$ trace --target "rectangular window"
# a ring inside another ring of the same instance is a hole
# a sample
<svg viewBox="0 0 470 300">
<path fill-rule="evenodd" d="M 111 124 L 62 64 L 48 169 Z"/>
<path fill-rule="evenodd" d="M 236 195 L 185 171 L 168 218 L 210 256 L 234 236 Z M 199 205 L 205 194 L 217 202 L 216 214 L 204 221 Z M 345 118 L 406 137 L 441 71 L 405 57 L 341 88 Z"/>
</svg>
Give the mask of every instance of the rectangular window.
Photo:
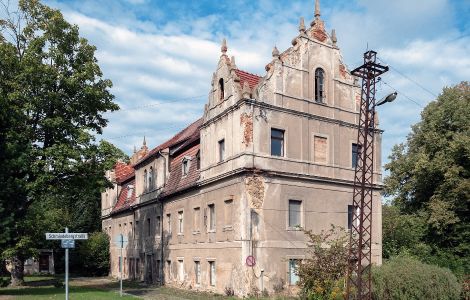
<svg viewBox="0 0 470 300">
<path fill-rule="evenodd" d="M 184 261 L 182 260 L 178 260 L 178 280 L 182 282 L 183 280 L 184 282 Z"/>
<path fill-rule="evenodd" d="M 348 205 L 348 229 L 350 230 L 352 229 L 354 210 L 353 205 Z M 356 206 L 355 209 L 356 215 L 358 216 L 360 212 L 360 208 Z M 359 224 L 359 219 L 356 219 L 356 223 L 355 226 L 357 227 Z"/>
<path fill-rule="evenodd" d="M 187 159 L 183 159 L 182 164 L 182 170 L 183 176 L 186 176 L 188 174 L 189 170 L 189 160 Z"/>
<path fill-rule="evenodd" d="M 198 232 L 200 231 L 200 207 L 195 207 L 193 211 L 193 231 Z"/>
<path fill-rule="evenodd" d="M 178 214 L 178 233 L 181 234 L 183 233 L 184 229 L 183 227 L 184 225 L 183 215 L 183 211 L 179 211 Z"/>
<path fill-rule="evenodd" d="M 171 214 L 167 214 L 167 224 L 168 234 L 171 234 Z"/>
<path fill-rule="evenodd" d="M 211 231 L 215 230 L 216 225 L 215 221 L 216 216 L 215 215 L 215 206 L 214 204 L 210 204 L 209 206 L 208 204 L 209 210 L 209 230 Z"/>
<path fill-rule="evenodd" d="M 296 200 L 289 200 L 289 204 L 288 213 L 289 213 L 288 218 L 289 227 L 292 228 L 299 226 L 301 226 L 301 207 L 302 201 Z"/>
<path fill-rule="evenodd" d="M 348 223 L 347 227 L 350 231 L 352 229 L 352 225 L 353 213 L 353 205 L 348 205 Z"/>
<path fill-rule="evenodd" d="M 216 261 L 209 261 L 209 275 L 210 284 L 211 286 L 215 286 L 216 275 L 215 262 Z"/>
<path fill-rule="evenodd" d="M 140 260 L 141 259 L 137 258 L 135 260 L 136 267 L 135 265 L 136 277 L 138 279 L 140 279 Z"/>
<path fill-rule="evenodd" d="M 352 168 L 356 168 L 357 164 L 359 160 L 359 156 L 361 155 L 361 146 L 357 144 L 353 143 L 352 146 Z"/>
<path fill-rule="evenodd" d="M 225 158 L 225 143 L 224 139 L 223 139 L 218 142 L 219 150 L 219 162 L 222 162 Z"/>
<path fill-rule="evenodd" d="M 151 234 L 151 222 L 150 218 L 147 218 L 147 235 L 150 236 Z"/>
<path fill-rule="evenodd" d="M 156 218 L 156 235 L 159 236 L 160 236 L 161 232 L 161 218 L 162 217 L 158 216 Z"/>
<path fill-rule="evenodd" d="M 289 284 L 292 285 L 296 285 L 299 280 L 298 274 L 297 273 L 298 267 L 300 260 L 296 259 L 289 259 Z"/>
<path fill-rule="evenodd" d="M 225 226 L 231 226 L 232 224 L 232 217 L 233 211 L 232 213 L 233 204 L 233 200 L 230 199 L 225 201 L 225 207 L 224 212 Z"/>
<path fill-rule="evenodd" d="M 327 162 L 327 154 L 328 150 L 327 143 L 327 139 L 326 137 L 314 136 L 314 162 L 317 163 L 321 163 L 326 164 Z"/>
<path fill-rule="evenodd" d="M 283 130 L 275 129 L 271 129 L 271 155 L 276 156 L 284 156 L 284 132 Z"/>
<path fill-rule="evenodd" d="M 200 263 L 199 261 L 195 261 L 195 283 L 199 285 L 200 283 L 201 285 L 201 268 Z"/>
</svg>

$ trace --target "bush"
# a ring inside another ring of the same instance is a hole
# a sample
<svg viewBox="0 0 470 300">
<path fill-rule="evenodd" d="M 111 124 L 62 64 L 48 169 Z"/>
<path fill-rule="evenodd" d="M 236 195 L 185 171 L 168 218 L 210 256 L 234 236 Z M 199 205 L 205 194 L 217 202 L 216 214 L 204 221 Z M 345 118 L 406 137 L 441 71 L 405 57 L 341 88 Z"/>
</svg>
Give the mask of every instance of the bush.
<svg viewBox="0 0 470 300">
<path fill-rule="evenodd" d="M 88 241 L 87 239 L 79 249 L 78 253 L 84 269 L 86 270 L 87 275 L 100 276 L 108 274 L 109 270 L 109 239 L 108 235 L 102 232 L 95 232 L 90 235 Z"/>
<path fill-rule="evenodd" d="M 315 234 L 310 230 L 303 230 L 309 241 L 308 243 L 307 256 L 298 267 L 299 285 L 301 288 L 300 298 L 313 299 L 343 299 L 344 287 L 348 256 L 348 234 L 343 228 L 332 225 L 330 229 L 319 234 Z"/>
<path fill-rule="evenodd" d="M 372 287 L 373 299 L 398 299 L 402 300 L 415 299 L 437 299 L 441 300 L 450 299 L 459 299 L 461 288 L 456 277 L 452 274 L 450 270 L 427 264 L 406 256 L 397 256 L 384 263 L 384 265 L 373 268 L 372 279 Z"/>
<path fill-rule="evenodd" d="M 0 277 L 0 287 L 5 287 L 9 285 L 10 283 L 10 278 L 8 277 Z"/>
</svg>

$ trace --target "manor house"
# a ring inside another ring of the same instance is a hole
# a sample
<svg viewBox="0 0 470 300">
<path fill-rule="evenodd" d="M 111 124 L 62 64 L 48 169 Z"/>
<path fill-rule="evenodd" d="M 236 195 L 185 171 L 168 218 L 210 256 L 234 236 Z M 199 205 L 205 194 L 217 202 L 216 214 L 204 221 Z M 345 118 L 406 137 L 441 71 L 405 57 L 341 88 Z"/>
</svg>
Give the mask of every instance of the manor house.
<svg viewBox="0 0 470 300">
<path fill-rule="evenodd" d="M 124 234 L 123 273 L 125 278 L 221 293 L 232 289 L 236 295 L 245 295 L 254 290 L 270 291 L 294 286 L 298 280 L 295 269 L 306 254 L 306 239 L 300 227 L 319 233 L 333 224 L 351 229 L 353 180 L 357 153 L 361 149 L 356 145 L 361 83 L 351 74 L 342 59 L 335 32 L 327 33 L 317 0 L 313 22 L 306 26 L 302 17 L 291 47 L 280 53 L 275 46 L 262 77 L 237 68 L 233 57 L 229 58 L 227 42 L 222 41 L 221 54 L 211 80 L 208 84 L 209 93 L 203 115 L 169 140 L 153 149 L 148 149 L 145 143 L 132 157 L 129 164 L 120 162 L 106 174 L 115 186 L 102 193 L 102 228 L 111 238 L 111 276 L 119 276 L 120 249 L 115 237 Z M 374 264 L 382 264 L 381 227 L 381 131 L 377 129 L 375 140 L 372 259 Z"/>
</svg>

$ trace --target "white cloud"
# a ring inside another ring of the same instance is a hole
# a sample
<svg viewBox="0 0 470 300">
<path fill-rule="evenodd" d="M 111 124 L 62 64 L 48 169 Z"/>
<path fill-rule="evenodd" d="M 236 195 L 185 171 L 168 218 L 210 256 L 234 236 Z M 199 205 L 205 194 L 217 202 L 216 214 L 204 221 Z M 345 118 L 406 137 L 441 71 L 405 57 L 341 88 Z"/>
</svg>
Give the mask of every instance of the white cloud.
<svg viewBox="0 0 470 300">
<path fill-rule="evenodd" d="M 142 0 L 128 0 L 136 4 L 129 7 L 120 2 L 111 1 L 104 6 L 92 1 L 83 0 L 83 4 L 48 1 L 51 5 L 61 8 L 68 21 L 79 25 L 81 35 L 89 39 L 98 49 L 96 54 L 106 77 L 112 79 L 114 86 L 112 91 L 116 96 L 116 100 L 124 110 L 109 115 L 110 122 L 103 137 L 111 138 L 132 134 L 140 135 L 110 140 L 130 153 L 134 144 L 140 145 L 143 133 L 147 135 L 147 144 L 155 146 L 201 115 L 206 98 L 210 88 L 210 80 L 220 55 L 220 42 L 224 36 L 228 39 L 229 55 L 235 55 L 237 66 L 248 71 L 263 75 L 265 64 L 270 61 L 272 48 L 275 44 L 281 51 L 289 47 L 292 38 L 296 36 L 299 17 L 304 15 L 307 26 L 313 17 L 313 1 L 296 1 L 282 2 L 264 0 L 257 2 L 246 1 L 227 3 L 223 14 L 188 11 L 182 2 L 179 12 L 164 12 L 157 6 Z M 446 0 L 393 1 L 359 0 L 355 2 L 331 2 L 321 1 L 322 13 L 328 31 L 335 27 L 345 61 L 351 68 L 362 63 L 362 54 L 368 46 L 378 51 L 380 57 L 393 67 L 383 78 L 384 82 L 399 90 L 397 101 L 384 107 L 379 111 L 381 128 L 385 130 L 383 137 L 383 160 L 385 163 L 393 144 L 404 141 L 411 125 L 419 120 L 421 108 L 434 98 L 431 94 L 397 72 L 398 70 L 435 94 L 439 94 L 443 86 L 455 84 L 470 77 L 470 37 L 455 39 L 462 33 L 454 26 L 454 13 L 452 3 Z M 381 83 L 378 93 L 379 97 L 393 90 L 387 85 Z M 165 104 L 165 102 L 194 96 L 200 97 Z M 157 103 L 161 104 L 135 109 L 129 109 Z M 148 16 L 143 19 L 138 17 L 144 13 Z M 140 7 L 149 11 L 134 10 Z M 413 103 L 408 97 L 420 104 Z"/>
</svg>

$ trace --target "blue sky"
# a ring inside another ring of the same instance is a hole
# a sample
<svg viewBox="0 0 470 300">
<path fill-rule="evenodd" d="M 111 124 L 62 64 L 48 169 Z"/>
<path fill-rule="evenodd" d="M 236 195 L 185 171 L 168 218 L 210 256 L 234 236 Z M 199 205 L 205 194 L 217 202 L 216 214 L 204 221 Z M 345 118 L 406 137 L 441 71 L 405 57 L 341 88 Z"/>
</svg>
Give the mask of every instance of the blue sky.
<svg viewBox="0 0 470 300">
<path fill-rule="evenodd" d="M 150 147 L 154 147 L 202 115 L 210 85 L 210 79 L 220 56 L 220 41 L 226 36 L 230 55 L 234 55 L 239 68 L 261 75 L 265 75 L 264 66 L 271 60 L 271 50 L 275 44 L 281 52 L 290 46 L 290 41 L 298 34 L 297 23 L 302 15 L 308 25 L 313 18 L 314 0 L 290 1 L 259 0 L 223 1 L 202 0 L 198 1 L 96 0 L 67 1 L 47 0 L 46 4 L 62 11 L 68 21 L 79 26 L 81 35 L 97 46 L 97 57 L 105 76 L 114 82 L 113 92 L 122 110 L 107 115 L 110 121 L 103 136 L 130 155 L 134 145 L 140 146 L 144 134 Z M 392 67 L 379 86 L 378 95 L 383 96 L 395 89 L 399 92 L 399 100 L 379 109 L 380 127 L 385 131 L 383 137 L 383 159 L 385 163 L 393 145 L 405 140 L 411 125 L 418 122 L 421 109 L 439 94 L 444 86 L 449 86 L 470 78 L 470 2 L 466 0 L 457 1 L 443 0 L 321 0 L 321 12 L 328 31 L 336 29 L 338 43 L 348 67 L 352 69 L 362 62 L 362 54 L 367 48 L 376 50 L 380 58 Z"/>
</svg>

